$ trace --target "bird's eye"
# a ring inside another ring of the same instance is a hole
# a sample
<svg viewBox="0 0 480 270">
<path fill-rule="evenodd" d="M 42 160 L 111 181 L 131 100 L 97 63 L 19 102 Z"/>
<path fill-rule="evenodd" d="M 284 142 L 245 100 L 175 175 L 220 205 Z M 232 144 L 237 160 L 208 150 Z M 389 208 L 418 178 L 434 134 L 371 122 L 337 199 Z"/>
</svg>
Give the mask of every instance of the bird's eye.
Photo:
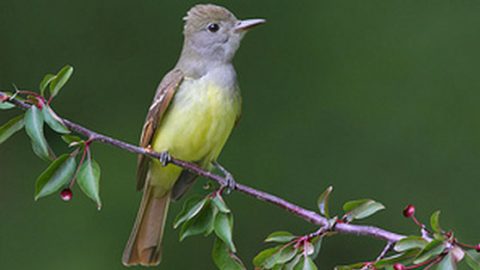
<svg viewBox="0 0 480 270">
<path fill-rule="evenodd" d="M 213 33 L 217 32 L 220 28 L 220 26 L 216 23 L 210 23 L 207 27 L 208 31 L 212 32 Z"/>
</svg>

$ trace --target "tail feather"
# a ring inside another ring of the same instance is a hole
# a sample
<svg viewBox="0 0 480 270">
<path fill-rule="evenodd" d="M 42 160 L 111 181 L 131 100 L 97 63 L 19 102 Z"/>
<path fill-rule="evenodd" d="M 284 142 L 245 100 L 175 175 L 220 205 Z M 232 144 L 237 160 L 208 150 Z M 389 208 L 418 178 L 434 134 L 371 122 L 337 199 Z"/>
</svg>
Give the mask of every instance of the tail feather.
<svg viewBox="0 0 480 270">
<path fill-rule="evenodd" d="M 122 261 L 125 266 L 137 265 L 139 264 L 145 266 L 154 266 L 159 264 L 161 259 L 161 245 L 163 234 L 170 198 L 170 193 L 163 194 L 161 197 L 156 197 L 158 196 L 153 187 L 147 184 L 145 187 L 144 192 L 136 220 L 126 247 L 124 251 Z"/>
</svg>

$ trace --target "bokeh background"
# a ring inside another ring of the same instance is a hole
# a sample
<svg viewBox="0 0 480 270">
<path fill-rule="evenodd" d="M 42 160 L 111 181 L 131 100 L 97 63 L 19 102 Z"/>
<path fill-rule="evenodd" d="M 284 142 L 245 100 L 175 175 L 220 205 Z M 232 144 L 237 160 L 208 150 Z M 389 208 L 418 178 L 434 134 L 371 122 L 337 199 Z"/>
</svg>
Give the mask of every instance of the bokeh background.
<svg viewBox="0 0 480 270">
<path fill-rule="evenodd" d="M 416 204 L 419 217 L 425 221 L 434 210 L 441 209 L 443 226 L 454 230 L 460 239 L 472 243 L 479 242 L 480 138 L 480 51 L 480 1 L 260 1 L 216 1 L 228 7 L 239 17 L 265 17 L 269 23 L 247 34 L 235 61 L 244 98 L 243 117 L 225 148 L 220 160 L 235 176 L 238 181 L 273 193 L 314 210 L 317 196 L 329 185 L 334 185 L 332 209 L 339 213 L 344 201 L 367 197 L 382 201 L 388 208 L 365 222 L 405 233 L 416 233 L 416 228 L 401 216 L 401 210 L 408 203 Z M 61 1 L 1 0 L 0 5 L 0 89 L 12 90 L 12 82 L 22 89 L 35 89 L 45 73 L 58 71 L 67 62 L 75 67 L 75 74 L 53 105 L 58 113 L 98 131 L 131 142 L 137 142 L 146 111 L 159 80 L 175 63 L 182 44 L 182 16 L 197 1 L 137 1 L 105 0 Z M 73 201 L 65 203 L 55 196 L 33 202 L 34 181 L 47 164 L 35 157 L 24 131 L 0 146 L 0 269 L 124 269 L 120 262 L 122 250 L 130 232 L 141 195 L 135 191 L 135 155 L 96 143 L 92 153 L 102 166 L 101 193 L 105 207 L 100 211 L 76 188 Z M 235 215 L 235 239 L 240 255 L 250 267 L 253 256 L 265 246 L 260 242 L 269 232 L 285 229 L 300 234 L 315 230 L 313 226 L 279 209 L 235 192 L 227 198 Z M 166 233 L 164 255 L 160 269 L 215 269 L 210 257 L 212 238 L 194 237 L 178 243 L 178 233 L 169 226 Z M 332 269 L 334 265 L 375 258 L 384 243 L 364 237 L 339 236 L 326 240 L 317 262 L 322 269 Z M 46 132 L 57 152 L 66 151 L 64 144 L 51 131 Z M 0 112 L 0 124 L 19 112 L 14 110 Z M 182 205 L 178 203 L 171 207 L 169 224 Z M 190 193 L 202 193 L 202 179 Z"/>
</svg>

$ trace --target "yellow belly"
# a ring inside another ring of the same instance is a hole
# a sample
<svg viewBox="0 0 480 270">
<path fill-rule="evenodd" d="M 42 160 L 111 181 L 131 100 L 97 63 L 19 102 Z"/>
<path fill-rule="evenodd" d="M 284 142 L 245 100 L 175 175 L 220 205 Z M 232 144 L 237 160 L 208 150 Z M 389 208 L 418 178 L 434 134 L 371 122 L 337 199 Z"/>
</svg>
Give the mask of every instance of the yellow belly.
<svg viewBox="0 0 480 270">
<path fill-rule="evenodd" d="M 240 112 L 240 98 L 237 93 L 200 80 L 187 80 L 182 83 L 175 96 L 154 137 L 152 145 L 153 149 L 158 152 L 167 151 L 174 157 L 188 161 L 196 162 L 207 168 L 219 155 L 232 130 Z M 150 184 L 162 187 L 163 191 L 170 190 L 181 172 L 180 168 L 173 165 L 162 167 L 159 161 L 152 162 Z"/>
</svg>

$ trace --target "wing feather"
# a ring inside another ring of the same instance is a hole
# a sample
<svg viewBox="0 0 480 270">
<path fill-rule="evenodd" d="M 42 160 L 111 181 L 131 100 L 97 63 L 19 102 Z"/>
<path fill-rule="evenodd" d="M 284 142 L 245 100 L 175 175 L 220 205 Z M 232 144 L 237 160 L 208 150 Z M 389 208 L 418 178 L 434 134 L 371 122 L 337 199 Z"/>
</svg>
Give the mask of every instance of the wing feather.
<svg viewBox="0 0 480 270">
<path fill-rule="evenodd" d="M 146 148 L 150 147 L 152 141 L 157 128 L 163 117 L 176 91 L 184 78 L 184 75 L 182 71 L 178 69 L 174 69 L 165 76 L 159 85 L 152 103 L 147 114 L 140 141 L 140 146 Z M 145 180 L 149 169 L 150 158 L 139 154 L 137 166 L 137 188 L 138 190 L 142 189 L 145 184 Z"/>
</svg>

